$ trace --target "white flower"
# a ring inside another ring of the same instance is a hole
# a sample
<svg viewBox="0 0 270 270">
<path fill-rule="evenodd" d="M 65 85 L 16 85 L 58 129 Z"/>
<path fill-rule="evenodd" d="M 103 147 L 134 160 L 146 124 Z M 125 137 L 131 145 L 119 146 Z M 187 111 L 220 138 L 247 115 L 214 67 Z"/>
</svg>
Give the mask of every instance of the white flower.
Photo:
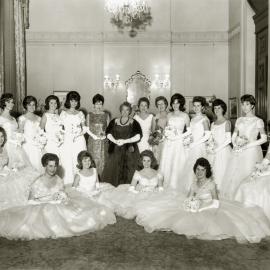
<svg viewBox="0 0 270 270">
<path fill-rule="evenodd" d="M 206 142 L 206 149 L 207 153 L 212 154 L 214 154 L 215 153 L 216 143 L 212 135 L 210 137 Z"/>
<path fill-rule="evenodd" d="M 188 134 L 184 136 L 183 137 L 183 146 L 186 148 L 188 148 L 193 141 L 193 137 L 191 133 Z"/>
<path fill-rule="evenodd" d="M 177 131 L 175 127 L 171 126 L 166 126 L 164 130 L 164 136 L 167 138 L 172 138 L 176 136 L 177 135 Z"/>
<path fill-rule="evenodd" d="M 44 130 L 40 128 L 38 128 L 36 134 L 33 138 L 34 145 L 35 145 L 41 149 L 43 149 L 47 142 L 47 136 Z"/>
<path fill-rule="evenodd" d="M 235 140 L 235 145 L 234 143 L 233 151 L 237 153 L 242 152 L 244 148 L 248 143 L 248 138 L 245 136 L 237 136 Z"/>
<path fill-rule="evenodd" d="M 193 196 L 188 198 L 183 202 L 183 207 L 185 211 L 190 212 L 198 212 L 199 208 L 200 208 L 201 202 L 199 199 Z"/>
</svg>

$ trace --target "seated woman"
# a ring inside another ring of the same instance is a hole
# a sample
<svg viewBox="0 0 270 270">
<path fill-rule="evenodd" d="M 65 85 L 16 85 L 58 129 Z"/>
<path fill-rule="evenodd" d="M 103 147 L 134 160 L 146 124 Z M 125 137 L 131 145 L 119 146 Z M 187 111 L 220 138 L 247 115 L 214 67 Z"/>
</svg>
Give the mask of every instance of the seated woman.
<svg viewBox="0 0 270 270">
<path fill-rule="evenodd" d="M 20 239 L 27 240 L 43 238 L 52 238 L 67 237 L 89 233 L 103 228 L 108 224 L 112 224 L 116 222 L 115 217 L 112 211 L 84 197 L 71 198 L 65 193 L 63 180 L 56 175 L 57 168 L 59 164 L 59 158 L 54 154 L 48 153 L 42 156 L 42 164 L 45 169 L 45 173 L 37 179 L 32 186 L 28 205 L 15 207 L 0 211 L 0 236 L 10 239 Z"/>
<path fill-rule="evenodd" d="M 131 184 L 123 184 L 112 190 L 105 192 L 101 195 L 101 201 L 108 206 L 111 205 L 111 207 L 116 213 L 116 214 L 128 219 L 133 219 L 136 215 L 136 206 L 140 201 L 145 199 L 150 201 L 154 196 L 154 192 L 163 190 L 162 184 L 163 178 L 161 174 L 157 170 L 157 162 L 152 151 L 148 150 L 144 150 L 140 155 L 139 164 L 139 170 L 135 171 Z"/>
<path fill-rule="evenodd" d="M 196 162 L 193 168 L 196 176 L 196 181 L 192 184 L 189 195 L 187 199 L 172 197 L 170 203 L 159 204 L 157 206 L 152 202 L 141 202 L 143 205 L 137 213 L 137 223 L 143 226 L 147 232 L 151 232 L 155 230 L 170 230 L 176 233 L 185 235 L 189 238 L 195 238 L 209 240 L 219 240 L 229 238 L 234 238 L 239 242 L 260 242 L 262 238 L 270 235 L 270 223 L 262 211 L 259 207 L 251 207 L 247 208 L 238 202 L 226 201 L 219 201 L 216 190 L 216 185 L 212 177 L 212 173 L 210 165 L 207 159 L 203 158 L 199 158 Z"/>
<path fill-rule="evenodd" d="M 39 175 L 39 173 L 30 167 L 19 168 L 13 169 L 9 168 L 9 160 L 8 153 L 6 148 L 7 136 L 6 131 L 0 126 L 0 209 L 3 209 L 18 205 L 21 205 L 27 203 L 29 194 L 30 186 L 37 178 Z"/>
<path fill-rule="evenodd" d="M 75 195 L 74 190 L 74 189 L 82 195 L 89 197 L 92 197 L 100 193 L 101 191 L 106 190 L 112 189 L 114 188 L 111 184 L 107 183 L 99 183 L 97 170 L 93 159 L 89 152 L 85 151 L 81 151 L 78 155 L 77 159 L 78 163 L 77 167 L 79 170 L 75 176 L 74 181 L 72 187 L 75 188 L 69 192 Z"/>
<path fill-rule="evenodd" d="M 270 146 L 269 146 L 267 154 L 261 163 L 256 164 L 253 173 L 246 179 L 241 183 L 236 193 L 235 200 L 239 201 L 247 205 L 255 205 L 259 206 L 263 209 L 265 214 L 270 221 Z"/>
</svg>

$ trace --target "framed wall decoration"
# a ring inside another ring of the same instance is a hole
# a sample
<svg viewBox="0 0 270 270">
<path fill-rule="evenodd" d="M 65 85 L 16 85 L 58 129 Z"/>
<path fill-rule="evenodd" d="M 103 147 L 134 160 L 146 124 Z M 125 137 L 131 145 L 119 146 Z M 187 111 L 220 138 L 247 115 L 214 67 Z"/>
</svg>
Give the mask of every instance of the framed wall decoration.
<svg viewBox="0 0 270 270">
<path fill-rule="evenodd" d="M 229 98 L 228 108 L 229 118 L 232 119 L 236 119 L 238 116 L 238 101 L 237 97 L 232 97 L 234 98 Z"/>
<path fill-rule="evenodd" d="M 57 96 L 59 98 L 60 104 L 60 108 L 63 108 L 66 98 L 67 93 L 71 92 L 70 91 L 64 90 L 54 90 L 53 93 L 53 95 Z"/>
</svg>

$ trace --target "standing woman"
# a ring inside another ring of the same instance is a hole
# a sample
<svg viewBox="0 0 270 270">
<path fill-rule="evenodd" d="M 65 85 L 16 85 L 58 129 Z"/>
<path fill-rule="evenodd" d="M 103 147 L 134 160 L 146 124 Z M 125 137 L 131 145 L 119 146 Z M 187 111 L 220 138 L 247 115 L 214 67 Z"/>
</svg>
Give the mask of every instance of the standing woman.
<svg viewBox="0 0 270 270">
<path fill-rule="evenodd" d="M 216 120 L 211 124 L 211 133 L 213 140 L 214 147 L 211 152 L 208 152 L 208 159 L 211 163 L 216 185 L 219 191 L 224 179 L 225 172 L 228 164 L 231 157 L 231 145 L 230 147 L 231 139 L 231 125 L 230 121 L 225 118 L 224 116 L 227 110 L 227 106 L 225 102 L 220 99 L 215 99 L 212 105 L 212 110 L 216 116 Z"/>
<path fill-rule="evenodd" d="M 108 158 L 106 162 L 102 177 L 103 182 L 108 182 L 117 187 L 120 184 L 130 184 L 134 173 L 136 169 L 138 158 L 139 160 L 139 152 L 137 142 L 141 139 L 142 135 L 142 131 L 140 125 L 135 119 L 129 118 L 132 111 L 131 103 L 125 102 L 120 105 L 120 110 L 121 116 L 112 120 L 109 125 L 106 131 L 107 137 L 109 140 Z"/>
<path fill-rule="evenodd" d="M 32 166 L 34 168 L 41 173 L 43 172 L 43 167 L 41 163 L 41 159 L 43 150 L 45 144 L 41 144 L 38 140 L 39 135 L 40 131 L 40 124 L 41 118 L 35 114 L 37 103 L 37 99 L 33 96 L 26 96 L 23 101 L 23 106 L 26 111 L 24 114 L 19 117 L 18 121 L 19 125 L 19 129 L 24 135 L 25 140 L 22 146 L 29 159 Z"/>
<path fill-rule="evenodd" d="M 167 99 L 163 96 L 160 96 L 155 99 L 155 105 L 158 110 L 158 113 L 153 117 L 152 124 L 152 136 L 151 134 L 149 138 L 153 145 L 152 146 L 153 152 L 156 158 L 158 163 L 160 162 L 161 153 L 162 153 L 163 144 L 163 140 L 164 130 L 166 126 L 167 122 L 167 111 L 168 103 Z"/>
<path fill-rule="evenodd" d="M 64 138 L 64 132 L 62 124 L 60 120 L 60 117 L 58 113 L 58 109 L 60 108 L 60 102 L 57 96 L 53 95 L 49 95 L 45 100 L 45 108 L 46 112 L 43 115 L 41 120 L 40 127 L 44 130 L 45 130 L 47 138 L 47 143 L 45 147 L 45 152 L 47 153 L 51 153 L 56 154 L 59 158 L 60 156 L 60 146 L 62 145 Z"/>
<path fill-rule="evenodd" d="M 95 139 L 91 136 L 89 136 L 87 147 L 89 152 L 94 160 L 97 169 L 98 175 L 101 175 L 103 171 L 105 162 L 105 158 L 107 153 L 108 143 L 105 136 L 106 129 L 108 125 L 110 119 L 108 114 L 104 112 L 103 107 L 104 102 L 104 98 L 101 94 L 97 94 L 93 97 L 92 102 L 94 106 L 94 110 L 87 115 L 87 125 L 92 133 L 101 138 L 99 139 Z"/>
<path fill-rule="evenodd" d="M 190 128 L 193 140 L 193 142 L 189 145 L 188 154 L 188 158 L 186 162 L 185 168 L 182 172 L 181 177 L 181 182 L 179 186 L 179 190 L 184 193 L 187 194 L 189 190 L 191 185 L 195 178 L 195 175 L 192 168 L 197 159 L 201 157 L 206 157 L 206 142 L 210 137 L 210 123 L 208 117 L 202 113 L 205 107 L 206 103 L 206 98 L 199 96 L 194 97 L 192 102 L 193 104 L 193 108 L 195 115 L 191 120 L 190 124 Z"/>
<path fill-rule="evenodd" d="M 151 147 L 148 142 L 151 131 L 151 127 L 152 123 L 153 115 L 148 113 L 150 103 L 148 99 L 149 98 L 143 97 L 139 99 L 138 103 L 139 113 L 134 116 L 134 119 L 140 124 L 142 131 L 142 137 L 138 145 L 140 153 L 145 150 L 151 150 Z"/>
<path fill-rule="evenodd" d="M 61 159 L 62 165 L 64 172 L 64 181 L 65 185 L 73 183 L 74 177 L 76 171 L 77 157 L 80 151 L 86 150 L 86 142 L 83 134 L 84 134 L 83 128 L 85 125 L 85 117 L 83 113 L 77 109 L 81 108 L 80 107 L 80 97 L 79 93 L 75 91 L 72 91 L 67 94 L 65 103 L 64 105 L 66 109 L 62 111 L 60 115 L 60 119 L 64 127 L 65 134 L 63 144 L 61 148 Z"/>
<path fill-rule="evenodd" d="M 186 160 L 186 152 L 184 148 L 182 137 L 184 130 L 189 128 L 190 122 L 189 116 L 184 112 L 185 98 L 181 94 L 177 93 L 171 97 L 170 105 L 173 111 L 169 113 L 167 117 L 167 125 L 164 132 L 165 136 L 164 145 L 161 157 L 160 164 L 160 171 L 164 177 L 164 188 L 168 188 L 175 189 L 179 186 L 179 181 L 182 181 L 179 177 L 183 170 Z"/>
<path fill-rule="evenodd" d="M 241 182 L 247 177 L 251 174 L 257 162 L 261 162 L 263 158 L 262 150 L 260 145 L 267 141 L 267 137 L 265 133 L 263 120 L 254 115 L 254 111 L 256 100 L 252 95 L 246 94 L 241 97 L 241 106 L 244 116 L 237 119 L 235 124 L 235 128 L 232 137 L 233 148 L 233 152 L 232 157 L 226 171 L 225 177 L 221 187 L 221 196 L 222 196 L 228 199 L 234 199 L 236 191 Z M 258 140 L 258 135 L 261 137 Z"/>
<path fill-rule="evenodd" d="M 8 167 L 14 169 L 30 166 L 30 163 L 26 154 L 21 146 L 23 139 L 23 135 L 19 132 L 18 128 L 18 124 L 15 118 L 11 116 L 11 112 L 14 106 L 14 99 L 12 94 L 8 93 L 4 93 L 1 97 L 0 102 L 0 106 L 3 111 L 0 116 L 0 126 L 4 128 L 7 134 L 7 141 L 5 146 L 6 148 L 9 159 Z"/>
</svg>

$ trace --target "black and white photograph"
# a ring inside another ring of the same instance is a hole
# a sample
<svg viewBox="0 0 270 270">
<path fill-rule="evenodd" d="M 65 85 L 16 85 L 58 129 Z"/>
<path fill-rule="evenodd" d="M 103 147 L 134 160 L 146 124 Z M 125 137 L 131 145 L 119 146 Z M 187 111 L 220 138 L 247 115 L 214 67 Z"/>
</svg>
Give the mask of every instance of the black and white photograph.
<svg viewBox="0 0 270 270">
<path fill-rule="evenodd" d="M 0 270 L 238 270 L 270 270 L 270 148 L 269 144 L 270 102 L 269 43 L 269 0 L 0 0 Z"/>
</svg>

